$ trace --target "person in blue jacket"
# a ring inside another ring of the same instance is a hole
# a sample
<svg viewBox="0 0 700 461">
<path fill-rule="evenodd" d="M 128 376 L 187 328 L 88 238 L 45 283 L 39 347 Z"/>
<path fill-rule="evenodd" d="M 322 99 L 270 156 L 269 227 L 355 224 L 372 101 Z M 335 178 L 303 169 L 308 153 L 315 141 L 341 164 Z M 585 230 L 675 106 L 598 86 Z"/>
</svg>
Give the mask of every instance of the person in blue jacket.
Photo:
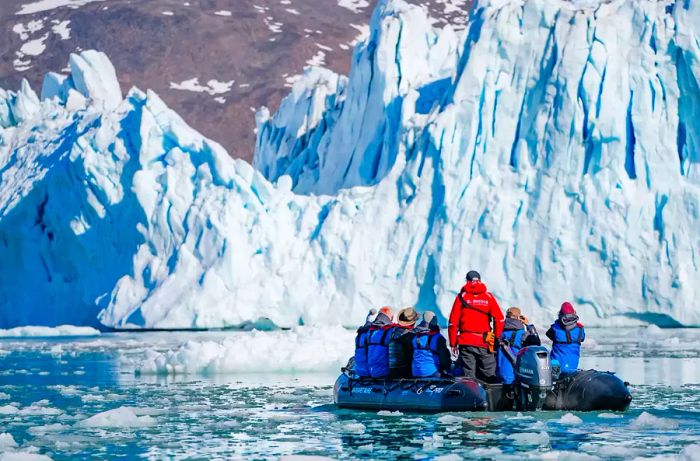
<svg viewBox="0 0 700 461">
<path fill-rule="evenodd" d="M 452 366 L 451 357 L 446 338 L 440 333 L 440 329 L 437 323 L 437 319 L 434 313 L 430 311 L 426 311 L 423 315 L 423 320 L 414 328 L 414 334 L 411 339 L 412 343 L 413 356 L 412 363 L 412 376 L 416 378 L 441 377 L 443 373 L 448 372 Z"/>
<path fill-rule="evenodd" d="M 521 348 L 529 346 L 540 346 L 541 342 L 535 326 L 529 322 L 528 318 L 522 314 L 521 309 L 517 307 L 512 307 L 507 310 L 504 325 L 504 329 L 499 341 L 500 346 L 498 353 L 498 373 L 501 382 L 507 385 L 511 385 L 515 379 L 513 366 L 501 349 L 504 347 L 509 347 L 515 357 Z"/>
<path fill-rule="evenodd" d="M 580 356 L 581 344 L 585 339 L 585 333 L 584 326 L 579 322 L 579 318 L 573 306 L 570 302 L 564 302 L 561 306 L 557 320 L 551 326 L 545 335 L 553 341 L 551 356 L 552 360 L 557 360 L 560 365 L 560 374 L 564 375 L 576 372 L 578 368 Z"/>
<path fill-rule="evenodd" d="M 370 376 L 367 348 L 370 330 L 372 321 L 375 319 L 377 312 L 375 309 L 371 309 L 366 317 L 365 324 L 359 328 L 358 328 L 355 340 L 354 367 L 354 371 L 357 376 L 361 378 Z"/>
<path fill-rule="evenodd" d="M 375 319 L 371 324 L 368 341 L 367 352 L 369 370 L 371 378 L 388 378 L 390 369 L 389 356 L 389 344 L 392 338 L 393 332 L 396 327 L 393 323 L 393 314 L 390 309 L 386 309 L 382 308 Z"/>
</svg>

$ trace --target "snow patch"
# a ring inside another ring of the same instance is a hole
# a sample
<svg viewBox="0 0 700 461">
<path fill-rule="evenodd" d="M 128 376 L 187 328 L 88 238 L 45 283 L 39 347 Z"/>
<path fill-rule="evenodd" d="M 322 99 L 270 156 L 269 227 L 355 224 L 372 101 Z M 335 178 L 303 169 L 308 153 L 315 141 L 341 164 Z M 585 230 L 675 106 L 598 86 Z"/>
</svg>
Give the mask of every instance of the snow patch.
<svg viewBox="0 0 700 461">
<path fill-rule="evenodd" d="M 341 7 L 349 10 L 355 13 L 360 13 L 366 8 L 370 5 L 369 0 L 338 0 L 337 4 Z"/>
<path fill-rule="evenodd" d="M 198 77 L 197 77 L 183 81 L 179 83 L 174 82 L 170 82 L 170 88 L 178 90 L 196 92 L 204 92 L 212 96 L 229 92 L 235 81 L 234 80 L 226 81 L 219 81 L 215 79 L 211 79 L 204 86 L 199 83 Z"/>
<path fill-rule="evenodd" d="M 51 28 L 53 33 L 59 36 L 61 40 L 66 40 L 70 39 L 70 35 L 71 29 L 69 28 L 70 20 L 66 20 L 62 21 L 54 20 Z"/>
<path fill-rule="evenodd" d="M 232 16 L 232 12 L 228 10 L 219 10 L 221 11 L 217 11 L 213 14 L 220 16 L 228 17 Z"/>
<path fill-rule="evenodd" d="M 77 7 L 83 6 L 89 3 L 105 1 L 103 0 L 40 0 L 32 3 L 22 4 L 21 9 L 14 14 L 20 15 L 33 14 L 51 10 L 62 7 L 79 8 Z"/>
<path fill-rule="evenodd" d="M 32 56 L 39 56 L 45 51 L 46 47 L 45 42 L 49 35 L 48 33 L 39 38 L 27 41 L 21 46 L 20 51 L 23 55 Z"/>
</svg>

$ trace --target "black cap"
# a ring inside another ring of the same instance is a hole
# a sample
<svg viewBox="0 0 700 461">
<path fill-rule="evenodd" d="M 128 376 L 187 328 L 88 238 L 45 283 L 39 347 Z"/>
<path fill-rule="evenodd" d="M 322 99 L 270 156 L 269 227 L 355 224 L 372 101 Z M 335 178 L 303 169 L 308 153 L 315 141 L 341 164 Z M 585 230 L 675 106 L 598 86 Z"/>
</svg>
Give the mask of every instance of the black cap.
<svg viewBox="0 0 700 461">
<path fill-rule="evenodd" d="M 476 271 L 472 270 L 466 274 L 466 280 L 470 282 L 476 280 L 480 280 L 481 278 L 480 274 Z"/>
</svg>

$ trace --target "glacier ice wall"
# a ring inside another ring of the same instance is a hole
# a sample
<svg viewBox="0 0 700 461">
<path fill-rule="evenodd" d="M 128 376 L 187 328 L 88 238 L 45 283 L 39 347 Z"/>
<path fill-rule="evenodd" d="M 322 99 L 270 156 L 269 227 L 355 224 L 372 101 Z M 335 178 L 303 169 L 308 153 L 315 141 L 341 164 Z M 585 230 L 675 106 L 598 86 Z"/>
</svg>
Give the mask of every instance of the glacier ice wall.
<svg viewBox="0 0 700 461">
<path fill-rule="evenodd" d="M 636 319 L 669 324 L 698 324 L 700 317 L 695 301 L 700 293 L 696 252 L 700 247 L 698 217 L 700 70 L 699 2 L 622 1 L 570 2 L 551 0 L 481 2 L 474 11 L 466 34 L 458 36 L 450 29 L 434 31 L 419 10 L 396 1 L 381 3 L 373 19 L 371 39 L 356 50 L 349 80 L 334 92 L 307 76 L 304 98 L 299 85 L 272 118 L 261 113 L 255 165 L 271 181 L 288 174 L 298 194 L 330 194 L 359 185 L 381 188 L 388 182 L 396 189 L 383 199 L 395 222 L 389 229 L 373 228 L 374 239 L 400 241 L 396 232 L 408 224 L 409 245 L 398 250 L 394 258 L 408 257 L 397 279 L 413 278 L 415 299 L 446 308 L 462 273 L 469 267 L 479 268 L 492 289 L 506 302 L 552 312 L 562 299 L 573 299 L 589 323 L 629 322 Z"/>
<path fill-rule="evenodd" d="M 40 99 L 25 82 L 17 93 L 0 90 L 0 328 L 25 324 L 100 324 L 124 328 L 200 328 L 233 326 L 268 318 L 278 325 L 359 323 L 368 307 L 384 304 L 438 308 L 446 313 L 467 269 L 476 267 L 504 305 L 519 304 L 544 322 L 564 298 L 575 300 L 587 324 L 631 323 L 639 320 L 700 326 L 695 250 L 698 246 L 698 77 L 698 8 L 695 2 L 615 1 L 581 8 L 559 0 L 495 1 L 478 6 L 465 33 L 433 29 L 423 9 L 397 1 L 380 2 L 372 21 L 370 38 L 355 50 L 351 74 L 346 78 L 323 69 L 309 68 L 275 115 L 261 110 L 254 166 L 231 159 L 221 147 L 192 130 L 153 93 L 133 89 L 122 98 L 112 65 L 103 54 L 89 51 L 71 57 L 71 75 L 47 74 Z"/>
</svg>

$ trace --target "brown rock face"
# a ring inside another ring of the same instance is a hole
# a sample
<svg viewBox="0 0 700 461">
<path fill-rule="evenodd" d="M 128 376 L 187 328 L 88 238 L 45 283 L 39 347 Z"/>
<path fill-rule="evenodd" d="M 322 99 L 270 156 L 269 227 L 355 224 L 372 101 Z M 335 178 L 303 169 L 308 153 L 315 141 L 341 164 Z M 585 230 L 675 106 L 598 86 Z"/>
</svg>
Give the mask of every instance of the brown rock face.
<svg viewBox="0 0 700 461">
<path fill-rule="evenodd" d="M 254 147 L 254 109 L 266 104 L 273 111 L 288 92 L 294 75 L 298 75 L 308 63 L 321 64 L 337 72 L 348 73 L 353 42 L 368 23 L 373 5 L 364 0 L 46 0 L 3 0 L 0 4 L 0 29 L 4 37 L 0 41 L 0 88 L 17 89 L 22 78 L 27 78 L 38 92 L 45 72 L 65 69 L 69 53 L 84 49 L 95 49 L 105 52 L 115 65 L 124 92 L 132 86 L 155 91 L 194 128 L 223 145 L 233 157 L 251 159 Z M 440 22 L 450 22 L 458 26 L 466 22 L 470 0 L 437 0 L 418 2 L 428 5 Z"/>
</svg>

